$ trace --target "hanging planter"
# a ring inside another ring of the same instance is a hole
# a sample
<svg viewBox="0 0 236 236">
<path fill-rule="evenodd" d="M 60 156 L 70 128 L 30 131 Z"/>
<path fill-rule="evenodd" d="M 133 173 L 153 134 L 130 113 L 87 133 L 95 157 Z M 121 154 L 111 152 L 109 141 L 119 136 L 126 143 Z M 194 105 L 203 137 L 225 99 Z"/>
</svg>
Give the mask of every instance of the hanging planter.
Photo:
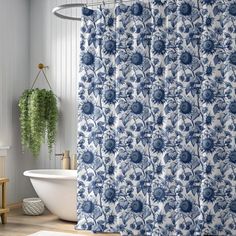
<svg viewBox="0 0 236 236">
<path fill-rule="evenodd" d="M 31 150 L 34 156 L 38 156 L 39 154 L 41 145 L 45 142 L 45 138 L 47 138 L 47 142 L 49 153 L 51 153 L 53 144 L 55 143 L 56 133 L 56 126 L 58 118 L 58 112 L 56 98 L 54 94 L 51 90 L 39 89 L 31 89 L 25 91 L 21 97 L 19 103 L 20 113 L 21 135 L 21 141 L 23 146 Z"/>
<path fill-rule="evenodd" d="M 52 147 L 55 142 L 56 136 L 56 130 L 58 117 L 58 113 L 57 102 L 55 94 L 51 90 L 41 89 L 35 89 L 31 88 L 31 89 L 25 91 L 20 98 L 19 102 L 20 114 L 21 137 L 21 141 L 23 148 L 28 148 L 33 154 L 36 158 L 39 154 L 40 150 L 42 144 L 46 141 L 48 146 L 49 154 L 52 152 Z M 43 70 L 43 72 L 45 77 L 49 84 L 45 74 Z M 39 72 L 36 78 L 37 79 L 40 72 Z M 49 83 L 50 88 L 51 87 Z"/>
</svg>

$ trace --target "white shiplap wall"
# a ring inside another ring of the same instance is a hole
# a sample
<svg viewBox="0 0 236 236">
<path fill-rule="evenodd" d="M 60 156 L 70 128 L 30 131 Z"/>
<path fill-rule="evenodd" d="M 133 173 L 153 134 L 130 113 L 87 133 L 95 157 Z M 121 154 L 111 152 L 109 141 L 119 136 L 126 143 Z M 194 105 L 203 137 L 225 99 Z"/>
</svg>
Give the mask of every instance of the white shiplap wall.
<svg viewBox="0 0 236 236">
<path fill-rule="evenodd" d="M 29 81 L 29 4 L 29 0 L 1 0 L 0 7 L 0 146 L 11 146 L 6 159 L 6 174 L 10 181 L 8 188 L 8 203 L 12 203 L 20 201 L 23 197 L 28 196 L 33 194 L 33 190 L 28 179 L 22 176 L 23 169 L 28 169 L 34 166 L 34 161 L 29 154 L 22 154 L 20 142 L 19 123 L 19 116 L 17 102 L 20 95 L 28 87 Z"/>
<path fill-rule="evenodd" d="M 32 82 L 37 72 L 37 64 L 41 62 L 49 66 L 47 73 L 54 92 L 59 98 L 60 115 L 57 139 L 54 152 L 57 153 L 61 153 L 66 149 L 70 150 L 71 154 L 76 153 L 76 131 L 77 127 L 76 116 L 76 93 L 77 81 L 79 74 L 79 39 L 80 23 L 76 21 L 63 20 L 56 17 L 51 13 L 52 9 L 60 4 L 71 3 L 71 0 L 30 0 L 30 40 L 31 44 L 30 51 L 31 70 L 30 77 Z M 37 162 L 37 168 L 60 168 L 60 158 L 56 157 L 53 155 L 49 159 L 46 146 L 43 146 L 40 156 Z M 48 87 L 42 76 L 36 85 L 39 87 Z M 79 11 L 73 10 L 73 14 L 79 14 Z"/>
</svg>

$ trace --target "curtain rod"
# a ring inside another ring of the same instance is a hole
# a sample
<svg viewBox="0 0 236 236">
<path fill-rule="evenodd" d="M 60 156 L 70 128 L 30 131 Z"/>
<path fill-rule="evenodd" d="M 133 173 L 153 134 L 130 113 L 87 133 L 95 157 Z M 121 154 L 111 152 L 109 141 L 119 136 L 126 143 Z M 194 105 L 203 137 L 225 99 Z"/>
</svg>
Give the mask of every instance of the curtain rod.
<svg viewBox="0 0 236 236">
<path fill-rule="evenodd" d="M 111 4 L 115 4 L 118 2 L 115 0 L 113 1 L 99 1 L 95 3 L 76 3 L 66 4 L 60 5 L 54 8 L 53 7 L 52 13 L 56 16 L 63 19 L 74 20 L 80 21 L 81 19 L 80 17 L 76 17 L 64 15 L 60 13 L 58 13 L 62 10 L 73 8 L 96 6 L 103 5 Z M 125 2 L 132 2 L 135 0 L 123 0 L 122 3 Z"/>
</svg>

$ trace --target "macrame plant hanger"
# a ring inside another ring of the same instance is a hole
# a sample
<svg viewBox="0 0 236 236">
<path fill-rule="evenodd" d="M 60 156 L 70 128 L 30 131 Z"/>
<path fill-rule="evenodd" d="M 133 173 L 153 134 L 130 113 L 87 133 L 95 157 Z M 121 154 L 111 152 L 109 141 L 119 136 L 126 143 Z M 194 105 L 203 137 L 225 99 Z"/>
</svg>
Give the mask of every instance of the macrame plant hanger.
<svg viewBox="0 0 236 236">
<path fill-rule="evenodd" d="M 31 89 L 33 89 L 35 84 L 38 79 L 41 72 L 43 73 L 44 78 L 45 78 L 48 85 L 51 91 L 52 89 L 52 88 L 47 77 L 45 71 L 43 70 L 49 67 L 44 65 L 45 64 L 39 63 L 41 64 L 38 64 L 39 71 L 35 79 L 34 80 L 33 84 L 32 85 Z"/>
</svg>

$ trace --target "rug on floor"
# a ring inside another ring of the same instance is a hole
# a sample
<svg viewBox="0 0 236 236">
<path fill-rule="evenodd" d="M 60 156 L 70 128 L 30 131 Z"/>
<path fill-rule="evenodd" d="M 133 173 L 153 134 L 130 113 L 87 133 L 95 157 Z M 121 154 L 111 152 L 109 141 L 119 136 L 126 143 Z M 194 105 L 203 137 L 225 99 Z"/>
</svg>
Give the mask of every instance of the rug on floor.
<svg viewBox="0 0 236 236">
<path fill-rule="evenodd" d="M 77 234 L 66 233 L 51 231 L 39 231 L 33 234 L 27 235 L 30 236 L 73 236 Z"/>
</svg>

